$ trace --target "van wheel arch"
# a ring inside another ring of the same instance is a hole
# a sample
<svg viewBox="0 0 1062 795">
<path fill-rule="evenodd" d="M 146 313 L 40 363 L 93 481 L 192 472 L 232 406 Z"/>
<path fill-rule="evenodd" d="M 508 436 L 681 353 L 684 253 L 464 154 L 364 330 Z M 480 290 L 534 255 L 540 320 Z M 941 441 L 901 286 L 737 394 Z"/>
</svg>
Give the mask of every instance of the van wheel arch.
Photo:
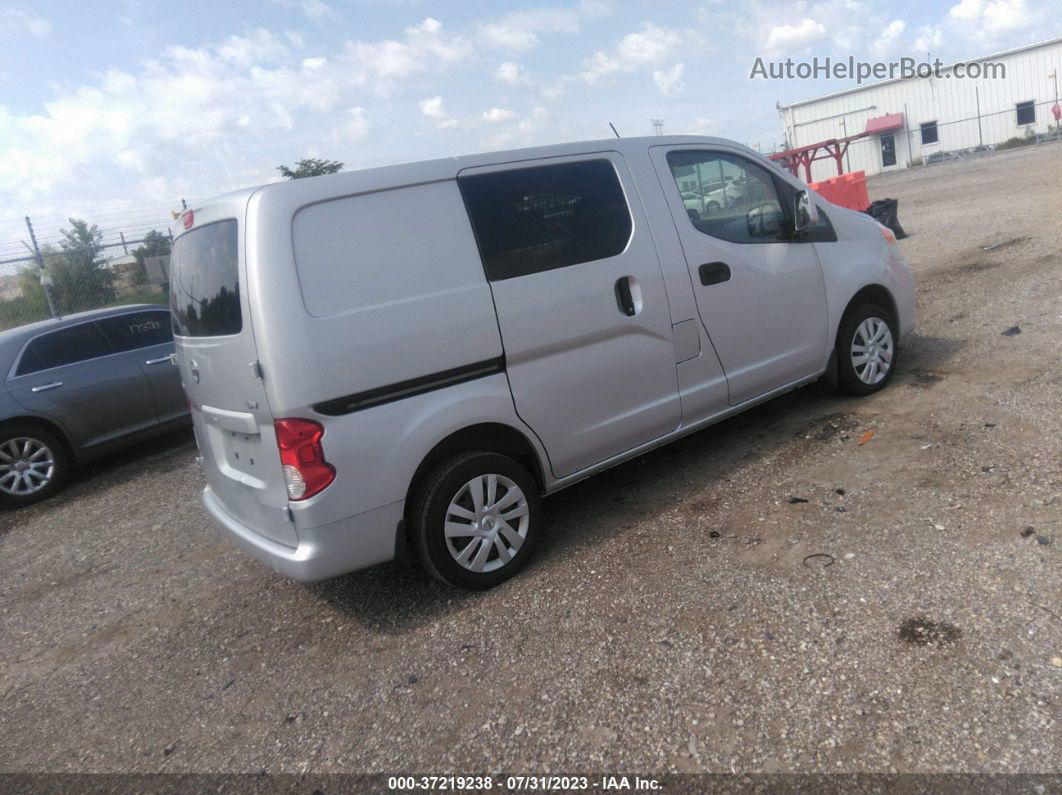
<svg viewBox="0 0 1062 795">
<path fill-rule="evenodd" d="M 451 434 L 435 445 L 419 465 L 407 489 L 407 501 L 419 485 L 420 481 L 440 463 L 450 457 L 464 453 L 479 451 L 496 453 L 508 456 L 524 467 L 534 478 L 540 490 L 544 489 L 544 473 L 535 449 L 523 433 L 503 423 L 480 423 L 462 429 Z"/>
<path fill-rule="evenodd" d="M 885 287 L 879 284 L 871 284 L 863 287 L 850 299 L 838 324 L 837 333 L 839 333 L 850 313 L 859 306 L 869 304 L 881 306 L 889 310 L 893 318 L 898 324 L 899 320 L 896 303 L 890 291 Z"/>
<path fill-rule="evenodd" d="M 464 428 L 449 435 L 434 446 L 421 462 L 410 481 L 406 495 L 405 503 L 407 512 L 413 496 L 425 478 L 433 472 L 440 463 L 455 456 L 472 452 L 488 452 L 509 456 L 528 471 L 541 492 L 545 490 L 545 479 L 542 464 L 534 447 L 524 434 L 510 426 L 500 423 L 481 423 Z M 408 534 L 411 524 L 407 518 L 403 535 Z M 401 541 L 408 542 L 408 537 L 403 537 Z"/>
</svg>

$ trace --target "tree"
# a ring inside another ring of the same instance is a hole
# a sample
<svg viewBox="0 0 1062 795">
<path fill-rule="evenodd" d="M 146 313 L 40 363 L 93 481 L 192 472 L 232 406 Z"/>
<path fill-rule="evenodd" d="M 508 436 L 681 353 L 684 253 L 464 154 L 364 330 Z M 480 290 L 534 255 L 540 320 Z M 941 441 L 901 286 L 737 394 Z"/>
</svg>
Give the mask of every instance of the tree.
<svg viewBox="0 0 1062 795">
<path fill-rule="evenodd" d="M 147 258 L 152 257 L 168 255 L 171 249 L 171 242 L 169 236 L 152 229 L 147 233 L 139 246 L 132 251 L 136 264 L 134 283 L 138 285 L 142 285 L 148 282 L 145 262 Z"/>
<path fill-rule="evenodd" d="M 283 176 L 291 180 L 337 173 L 343 168 L 344 163 L 339 161 L 331 161 L 313 158 L 299 160 L 294 169 L 281 165 L 276 168 Z"/>
<path fill-rule="evenodd" d="M 89 226 L 83 219 L 69 218 L 71 230 L 61 230 L 62 239 L 57 250 L 49 246 L 44 247 L 42 254 L 53 282 L 52 291 L 59 310 L 65 314 L 105 306 L 114 301 L 113 274 L 102 255 L 103 250 L 102 233 L 96 225 Z"/>
</svg>

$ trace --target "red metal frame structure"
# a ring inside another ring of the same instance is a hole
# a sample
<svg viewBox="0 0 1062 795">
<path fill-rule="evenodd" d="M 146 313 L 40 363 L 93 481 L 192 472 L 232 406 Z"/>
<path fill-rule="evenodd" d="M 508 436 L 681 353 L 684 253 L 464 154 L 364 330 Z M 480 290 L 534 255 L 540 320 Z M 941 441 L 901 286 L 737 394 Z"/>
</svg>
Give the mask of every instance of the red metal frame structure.
<svg viewBox="0 0 1062 795">
<path fill-rule="evenodd" d="M 832 139 L 768 155 L 771 160 L 778 161 L 795 176 L 799 176 L 798 171 L 800 167 L 804 166 L 805 176 L 805 182 L 812 182 L 811 165 L 813 161 L 831 158 L 835 159 L 837 166 L 837 175 L 843 174 L 843 158 L 848 149 L 849 144 L 853 141 L 867 136 L 868 132 L 864 132 L 839 139 Z"/>
<path fill-rule="evenodd" d="M 903 113 L 895 113 L 869 119 L 863 132 L 838 139 L 831 139 L 769 155 L 770 160 L 778 161 L 795 176 L 799 176 L 798 171 L 801 165 L 805 169 L 805 182 L 812 183 L 811 165 L 813 161 L 831 158 L 836 160 L 838 176 L 844 174 L 842 161 L 852 141 L 873 135 L 881 135 L 903 127 Z"/>
</svg>

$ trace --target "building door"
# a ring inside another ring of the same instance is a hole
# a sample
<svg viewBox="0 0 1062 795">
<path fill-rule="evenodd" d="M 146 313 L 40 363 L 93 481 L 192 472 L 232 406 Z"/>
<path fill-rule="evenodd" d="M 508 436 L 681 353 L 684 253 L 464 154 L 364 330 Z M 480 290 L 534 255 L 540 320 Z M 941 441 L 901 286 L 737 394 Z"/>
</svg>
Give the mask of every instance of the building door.
<svg viewBox="0 0 1062 795">
<path fill-rule="evenodd" d="M 882 159 L 882 166 L 887 167 L 896 165 L 895 139 L 893 134 L 889 134 L 880 136 L 881 153 Z"/>
</svg>

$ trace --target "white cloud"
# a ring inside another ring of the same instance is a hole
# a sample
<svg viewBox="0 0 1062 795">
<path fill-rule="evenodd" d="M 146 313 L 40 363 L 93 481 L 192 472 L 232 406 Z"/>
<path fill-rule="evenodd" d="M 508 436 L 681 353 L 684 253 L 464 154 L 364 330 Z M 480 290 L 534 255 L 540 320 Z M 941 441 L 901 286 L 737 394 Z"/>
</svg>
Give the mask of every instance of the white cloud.
<svg viewBox="0 0 1062 795">
<path fill-rule="evenodd" d="M 797 25 L 776 25 L 769 30 L 764 46 L 768 53 L 775 55 L 785 54 L 804 50 L 828 37 L 826 26 L 814 19 L 805 16 Z"/>
<path fill-rule="evenodd" d="M 598 51 L 589 60 L 587 67 L 581 75 L 586 82 L 593 83 L 604 77 L 617 73 L 634 71 L 639 68 L 660 63 L 679 45 L 680 37 L 677 32 L 646 22 L 641 31 L 624 36 L 612 52 Z"/>
<path fill-rule="evenodd" d="M 976 19 L 981 14 L 982 0 L 961 0 L 961 2 L 953 6 L 949 11 L 949 16 L 953 18 L 968 21 Z"/>
<path fill-rule="evenodd" d="M 495 79 L 511 85 L 530 85 L 531 81 L 525 69 L 518 63 L 509 61 L 499 64 L 494 73 Z"/>
<path fill-rule="evenodd" d="M 549 112 L 543 107 L 537 106 L 532 109 L 531 114 L 521 119 L 515 124 L 503 125 L 503 129 L 493 133 L 480 142 L 482 147 L 486 149 L 502 149 L 531 144 L 539 140 L 537 137 L 540 131 L 545 125 L 549 118 Z"/>
<path fill-rule="evenodd" d="M 949 10 L 948 18 L 983 29 L 979 33 L 982 38 L 989 38 L 998 33 L 1007 32 L 1029 26 L 1035 23 L 1035 15 L 1027 8 L 1025 0 L 962 0 Z"/>
<path fill-rule="evenodd" d="M 40 38 L 46 37 L 51 33 L 53 26 L 51 21 L 37 13 L 18 6 L 9 6 L 0 9 L 0 28 L 16 27 L 35 37 Z"/>
<path fill-rule="evenodd" d="M 895 51 L 898 45 L 901 44 L 903 35 L 906 29 L 906 23 L 902 20 L 892 20 L 879 35 L 872 48 L 875 53 L 880 56 L 888 55 Z"/>
<path fill-rule="evenodd" d="M 272 0 L 275 4 L 285 8 L 291 9 L 296 8 L 302 12 L 307 17 L 314 22 L 321 23 L 330 19 L 337 19 L 339 15 L 334 8 L 322 0 Z"/>
<path fill-rule="evenodd" d="M 296 132 L 311 141 L 315 124 L 328 124 L 342 141 L 361 140 L 368 130 L 363 101 L 373 95 L 386 95 L 423 74 L 462 67 L 472 50 L 466 37 L 450 33 L 430 17 L 393 40 L 348 43 L 328 56 L 302 57 L 300 36 L 260 29 L 198 47 L 178 45 L 165 48 L 134 71 L 107 70 L 95 81 L 61 91 L 35 112 L 23 113 L 0 109 L 0 195 L 6 205 L 27 206 L 60 189 L 85 189 L 91 181 L 105 179 L 93 163 L 109 163 L 111 180 L 116 170 L 153 176 L 172 172 L 180 162 L 182 178 L 196 185 L 195 194 L 230 188 L 242 169 L 254 173 L 254 167 L 232 153 L 277 148 L 277 132 L 284 132 L 285 150 L 296 146 Z M 456 125 L 456 120 L 436 119 L 441 128 Z"/>
<path fill-rule="evenodd" d="M 355 142 L 364 140 L 368 135 L 370 125 L 366 116 L 366 112 L 364 108 L 359 106 L 351 108 L 347 111 L 345 122 L 340 131 L 341 134 L 346 140 Z"/>
<path fill-rule="evenodd" d="M 442 96 L 436 96 L 431 98 L 420 101 L 418 104 L 421 114 L 432 120 L 437 128 L 442 129 L 446 129 L 456 127 L 458 123 L 456 119 L 451 116 L 445 111 Z"/>
<path fill-rule="evenodd" d="M 715 136 L 720 134 L 720 125 L 716 120 L 706 117 L 698 117 L 687 123 L 681 131 L 683 133 L 697 135 Z"/>
<path fill-rule="evenodd" d="M 521 52 L 533 49 L 541 43 L 540 35 L 550 33 L 574 34 L 579 33 L 584 20 L 604 16 L 611 12 L 611 4 L 594 0 L 584 0 L 574 6 L 533 8 L 513 12 L 493 21 L 481 24 L 478 29 L 478 38 L 485 46 L 512 52 Z"/>
<path fill-rule="evenodd" d="M 299 5 L 303 12 L 312 20 L 319 21 L 337 16 L 335 10 L 326 3 L 321 0 L 301 0 Z"/>
<path fill-rule="evenodd" d="M 944 34 L 940 26 L 934 25 L 924 25 L 919 27 L 917 33 L 914 43 L 916 54 L 920 57 L 942 45 L 944 40 Z"/>
<path fill-rule="evenodd" d="M 672 97 L 676 96 L 684 91 L 686 86 L 682 79 L 684 71 L 684 64 L 678 62 L 670 69 L 666 71 L 656 70 L 653 74 L 653 78 L 662 96 L 667 97 Z"/>
<path fill-rule="evenodd" d="M 374 83 L 378 93 L 385 93 L 393 88 L 394 84 L 426 70 L 431 66 L 435 68 L 456 65 L 466 60 L 473 52 L 470 42 L 463 36 L 446 32 L 438 20 L 428 17 L 420 24 L 406 29 L 404 42 L 390 40 L 374 43 L 355 42 L 346 46 L 346 60 Z"/>
<path fill-rule="evenodd" d="M 557 32 L 570 34 L 580 32 L 580 17 L 577 10 L 561 8 L 546 8 L 514 12 L 498 20 L 482 25 L 479 30 L 479 38 L 487 46 L 508 51 L 526 51 L 536 47 L 540 42 L 539 33 Z"/>
<path fill-rule="evenodd" d="M 494 107 L 482 113 L 483 120 L 493 123 L 507 121 L 513 119 L 516 115 L 512 110 Z"/>
</svg>

